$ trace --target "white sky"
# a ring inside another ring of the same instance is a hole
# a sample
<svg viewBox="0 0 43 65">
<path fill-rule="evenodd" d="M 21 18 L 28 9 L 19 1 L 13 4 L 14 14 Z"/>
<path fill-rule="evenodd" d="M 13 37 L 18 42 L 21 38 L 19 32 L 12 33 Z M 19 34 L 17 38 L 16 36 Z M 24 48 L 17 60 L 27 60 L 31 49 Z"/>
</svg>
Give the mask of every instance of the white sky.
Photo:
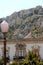
<svg viewBox="0 0 43 65">
<path fill-rule="evenodd" d="M 43 6 L 43 0 L 0 0 L 0 18 L 3 17 L 5 17 L 11 15 L 13 12 L 18 11 L 25 9 L 27 9 L 35 7 L 39 5 Z"/>
</svg>

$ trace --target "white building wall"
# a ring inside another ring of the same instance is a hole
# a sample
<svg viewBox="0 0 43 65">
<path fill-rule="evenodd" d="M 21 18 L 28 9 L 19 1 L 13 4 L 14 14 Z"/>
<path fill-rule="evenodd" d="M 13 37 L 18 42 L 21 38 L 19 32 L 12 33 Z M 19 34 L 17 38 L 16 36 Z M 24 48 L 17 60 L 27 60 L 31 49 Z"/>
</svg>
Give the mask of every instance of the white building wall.
<svg viewBox="0 0 43 65">
<path fill-rule="evenodd" d="M 0 47 L 0 59 L 2 59 L 2 53 L 3 55 L 2 50 L 3 44 L 1 44 Z"/>
<path fill-rule="evenodd" d="M 10 50 L 9 52 L 10 60 L 13 60 L 13 58 L 15 55 L 15 44 L 7 44 L 6 46 L 6 50 L 9 46 Z M 2 44 L 0 44 L 0 60 L 2 58 L 3 54 L 2 48 L 5 46 Z"/>
<path fill-rule="evenodd" d="M 38 44 L 40 43 L 33 44 L 29 43 L 31 44 L 26 43 L 26 50 L 28 53 L 28 50 L 31 50 L 33 45 L 35 46 L 39 45 L 37 46 L 40 46 L 40 55 L 43 60 L 43 43 Z M 7 44 L 7 47 L 11 48 L 10 49 L 9 53 L 10 59 L 11 60 L 13 60 L 13 58 L 15 55 L 15 53 L 16 49 L 15 44 Z M 0 58 L 2 58 L 2 54 L 4 54 L 2 52 L 3 44 L 0 44 Z"/>
<path fill-rule="evenodd" d="M 7 44 L 7 47 L 11 48 L 10 49 L 9 53 L 10 59 L 11 60 L 13 60 L 13 58 L 15 55 L 15 44 Z"/>
</svg>

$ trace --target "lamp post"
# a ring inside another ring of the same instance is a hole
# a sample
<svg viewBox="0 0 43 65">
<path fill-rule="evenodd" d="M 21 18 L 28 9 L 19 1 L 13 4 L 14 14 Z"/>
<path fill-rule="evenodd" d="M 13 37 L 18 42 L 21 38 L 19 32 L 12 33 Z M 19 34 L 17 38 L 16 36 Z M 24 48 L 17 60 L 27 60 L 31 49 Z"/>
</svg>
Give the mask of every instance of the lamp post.
<svg viewBox="0 0 43 65">
<path fill-rule="evenodd" d="M 7 33 L 9 28 L 8 23 L 4 20 L 1 24 L 1 30 L 4 36 L 4 65 L 6 65 L 6 33 Z"/>
</svg>

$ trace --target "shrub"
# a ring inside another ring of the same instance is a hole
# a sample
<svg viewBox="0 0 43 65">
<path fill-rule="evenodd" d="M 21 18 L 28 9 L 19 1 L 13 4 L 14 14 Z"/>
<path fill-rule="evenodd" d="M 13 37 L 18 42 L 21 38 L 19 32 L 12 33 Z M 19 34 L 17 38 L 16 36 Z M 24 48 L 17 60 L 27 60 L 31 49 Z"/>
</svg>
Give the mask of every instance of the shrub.
<svg viewBox="0 0 43 65">
<path fill-rule="evenodd" d="M 8 65 L 18 65 L 18 62 L 17 61 L 13 61 L 13 62 Z"/>
<path fill-rule="evenodd" d="M 43 61 L 42 63 L 40 56 L 38 56 L 35 52 L 31 51 L 29 51 L 26 58 L 19 61 L 15 61 L 8 65 L 43 65 Z"/>
<path fill-rule="evenodd" d="M 3 65 L 3 61 L 4 60 L 0 59 L 0 65 Z"/>
</svg>

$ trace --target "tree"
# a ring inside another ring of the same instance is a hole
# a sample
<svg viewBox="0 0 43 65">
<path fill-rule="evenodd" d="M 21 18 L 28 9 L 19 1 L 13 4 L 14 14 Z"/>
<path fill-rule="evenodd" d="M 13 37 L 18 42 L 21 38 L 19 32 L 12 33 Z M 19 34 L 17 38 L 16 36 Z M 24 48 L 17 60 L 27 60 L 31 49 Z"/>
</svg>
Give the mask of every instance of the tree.
<svg viewBox="0 0 43 65">
<path fill-rule="evenodd" d="M 38 56 L 35 52 L 31 51 L 28 51 L 27 57 L 25 59 L 24 58 L 22 62 L 23 64 L 24 65 L 43 65 L 43 61 L 42 63 L 41 60 L 40 56 Z"/>
</svg>

